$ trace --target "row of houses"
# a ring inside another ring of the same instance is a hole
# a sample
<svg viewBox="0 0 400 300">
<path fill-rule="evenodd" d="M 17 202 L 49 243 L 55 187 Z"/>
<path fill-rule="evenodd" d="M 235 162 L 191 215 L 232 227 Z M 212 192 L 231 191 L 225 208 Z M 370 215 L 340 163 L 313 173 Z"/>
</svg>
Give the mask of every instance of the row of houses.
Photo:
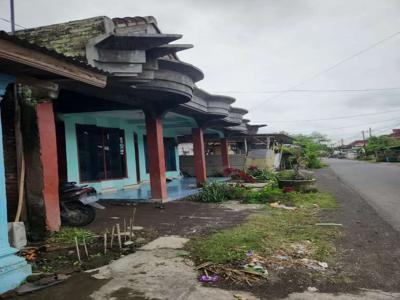
<svg viewBox="0 0 400 300">
<path fill-rule="evenodd" d="M 194 177 L 198 186 L 208 180 L 205 156 L 204 135 L 211 135 L 219 141 L 221 168 L 229 167 L 229 137 L 255 134 L 260 126 L 249 124 L 249 120 L 242 118 L 248 111 L 234 106 L 235 99 L 229 96 L 214 95 L 197 87 L 196 83 L 204 78 L 204 74 L 196 67 L 179 59 L 177 53 L 193 46 L 175 43 L 182 35 L 162 33 L 154 17 L 134 17 L 120 18 L 96 17 L 88 19 L 18 31 L 14 36 L 0 31 L 0 71 L 1 121 L 3 135 L 0 142 L 0 293 L 15 287 L 30 274 L 30 267 L 10 246 L 7 235 L 7 222 L 14 221 L 16 215 L 23 215 L 32 238 L 39 237 L 46 231 L 58 231 L 60 227 L 59 182 L 71 181 L 92 186 L 102 194 L 131 190 L 147 183 L 150 197 L 157 201 L 166 201 L 170 198 L 166 179 L 181 177 L 177 138 L 189 138 L 193 144 Z"/>
</svg>

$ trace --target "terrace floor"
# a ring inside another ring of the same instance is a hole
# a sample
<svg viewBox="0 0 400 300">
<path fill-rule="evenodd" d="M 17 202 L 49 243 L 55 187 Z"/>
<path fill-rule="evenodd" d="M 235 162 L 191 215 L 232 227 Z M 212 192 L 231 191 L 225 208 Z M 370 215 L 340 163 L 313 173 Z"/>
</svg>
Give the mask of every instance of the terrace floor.
<svg viewBox="0 0 400 300">
<path fill-rule="evenodd" d="M 145 182 L 147 183 L 143 183 L 136 188 L 121 190 L 115 192 L 109 193 L 100 194 L 99 197 L 102 200 L 126 200 L 134 202 L 147 202 L 151 197 L 151 193 L 150 182 Z M 182 177 L 184 178 L 174 179 L 167 183 L 168 201 L 172 201 L 181 199 L 198 193 L 200 189 L 196 185 L 196 178 L 192 177 Z M 209 177 L 206 182 L 220 182 L 230 180 L 226 177 Z"/>
</svg>

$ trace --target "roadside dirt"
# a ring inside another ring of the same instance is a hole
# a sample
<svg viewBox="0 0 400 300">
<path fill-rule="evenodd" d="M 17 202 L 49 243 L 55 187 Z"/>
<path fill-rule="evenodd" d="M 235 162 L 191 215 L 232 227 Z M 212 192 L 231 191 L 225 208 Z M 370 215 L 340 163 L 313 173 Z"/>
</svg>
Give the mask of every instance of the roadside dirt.
<svg viewBox="0 0 400 300">
<path fill-rule="evenodd" d="M 102 232 L 106 227 L 110 227 L 117 222 L 122 222 L 124 218 L 128 221 L 132 213 L 133 207 L 136 207 L 136 211 L 134 225 L 138 226 L 142 226 L 147 229 L 156 232 L 158 236 L 167 235 L 178 235 L 188 237 L 192 235 L 210 233 L 225 228 L 233 226 L 243 221 L 251 212 L 251 210 L 234 210 L 215 204 L 207 204 L 184 200 L 166 203 L 163 209 L 158 208 L 158 203 L 142 203 L 134 205 L 126 201 L 102 201 L 101 204 L 106 206 L 106 210 L 98 210 L 98 214 L 95 222 L 88 226 L 87 228 L 95 232 Z"/>
<path fill-rule="evenodd" d="M 400 233 L 383 220 L 368 203 L 361 198 L 359 194 L 341 181 L 331 169 L 323 169 L 317 172 L 320 188 L 332 193 L 337 199 L 340 205 L 336 213 L 324 216 L 325 220 L 344 224 L 345 235 L 337 241 L 337 245 L 341 253 L 341 263 L 339 267 L 344 275 L 348 276 L 353 281 L 350 285 L 350 288 L 359 288 L 378 289 L 386 291 L 400 291 Z"/>
<path fill-rule="evenodd" d="M 260 285 L 249 286 L 245 284 L 238 285 L 230 281 L 220 281 L 212 286 L 251 292 L 263 299 L 283 298 L 292 293 L 305 291 L 309 287 L 316 287 L 320 293 L 358 293 L 362 289 L 381 290 L 387 292 L 400 292 L 400 234 L 381 218 L 369 204 L 361 198 L 359 194 L 339 180 L 331 169 L 327 168 L 316 172 L 320 191 L 328 191 L 335 196 L 340 207 L 336 210 L 326 212 L 321 215 L 322 222 L 343 223 L 343 236 L 336 241 L 337 252 L 337 260 L 335 264 L 331 265 L 325 274 L 294 268 L 283 270 L 275 277 Z"/>
<path fill-rule="evenodd" d="M 400 292 L 400 234 L 378 216 L 376 212 L 354 191 L 341 182 L 329 168 L 317 171 L 320 190 L 331 192 L 338 199 L 339 209 L 322 214 L 322 222 L 342 223 L 344 234 L 336 243 L 338 254 L 338 260 L 336 264 L 330 266 L 325 276 L 320 273 L 302 269 L 286 269 L 279 273 L 279 277 L 273 277 L 259 285 L 252 286 L 235 284 L 222 280 L 215 284 L 207 284 L 206 286 L 235 290 L 249 291 L 262 299 L 284 298 L 290 293 L 306 291 L 308 287 L 316 287 L 319 292 L 333 293 L 342 292 L 357 293 L 360 288 L 377 289 L 389 292 Z M 194 236 L 210 233 L 239 224 L 254 210 L 236 210 L 228 209 L 218 205 L 198 203 L 189 201 L 177 201 L 166 204 L 164 209 L 158 209 L 154 203 L 140 204 L 136 205 L 136 216 L 134 225 L 141 226 L 154 233 L 154 237 L 166 235 L 178 235 L 190 238 Z M 82 296 L 83 290 L 86 296 L 98 288 L 98 284 L 88 285 L 85 273 L 75 275 L 67 282 L 18 299 L 54 299 L 56 294 L 58 300 L 69 299 L 87 299 Z M 107 210 L 99 212 L 97 220 L 88 227 L 95 232 L 100 233 L 117 222 L 122 222 L 124 218 L 129 219 L 132 213 L 133 206 L 126 202 L 106 202 Z M 137 295 L 131 299 L 144 299 Z"/>
<path fill-rule="evenodd" d="M 155 203 L 143 203 L 135 205 L 122 201 L 107 201 L 102 203 L 108 209 L 99 211 L 95 222 L 86 227 L 99 235 L 104 233 L 106 229 L 110 230 L 115 223 L 123 224 L 124 219 L 128 222 L 133 212 L 133 208 L 136 207 L 134 226 L 142 226 L 145 230 L 135 233 L 137 237 L 142 238 L 142 244 L 161 236 L 168 235 L 177 235 L 188 237 L 199 234 L 205 234 L 233 226 L 243 221 L 253 210 L 247 210 L 239 209 L 241 205 L 236 205 L 234 210 L 215 204 L 206 204 L 183 200 L 165 204 L 164 209 L 159 209 Z M 121 257 L 120 251 L 109 251 L 106 257 L 100 255 L 87 262 L 81 267 L 77 267 L 72 264 L 77 260 L 74 247 L 41 254 L 41 259 L 47 259 L 46 265 L 53 271 L 58 271 L 66 273 L 72 273 L 72 277 L 62 283 L 37 292 L 18 297 L 18 299 L 31 299 L 50 300 L 89 299 L 89 295 L 100 287 L 101 283 L 92 279 L 88 274 L 76 271 L 99 267 L 107 263 L 111 260 Z M 92 253 L 101 253 L 103 249 L 100 238 L 98 243 L 94 244 L 92 249 L 88 249 Z M 144 299 L 140 294 L 128 299 Z M 18 296 L 13 294 L 12 299 Z M 132 250 L 123 254 L 136 251 Z"/>
</svg>

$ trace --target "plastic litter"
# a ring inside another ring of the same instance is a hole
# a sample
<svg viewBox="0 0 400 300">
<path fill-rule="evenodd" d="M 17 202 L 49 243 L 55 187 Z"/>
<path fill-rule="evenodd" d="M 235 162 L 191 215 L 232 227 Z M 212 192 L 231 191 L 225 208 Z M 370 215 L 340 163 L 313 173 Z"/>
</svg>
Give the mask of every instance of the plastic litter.
<svg viewBox="0 0 400 300">
<path fill-rule="evenodd" d="M 219 276 L 217 275 L 202 275 L 201 277 L 200 275 L 199 281 L 202 282 L 215 282 L 219 280 Z"/>
<path fill-rule="evenodd" d="M 272 202 L 274 203 L 270 203 L 270 206 L 273 208 L 278 208 L 288 210 L 294 210 L 298 209 L 295 207 L 291 207 L 281 204 L 278 202 Z"/>
<path fill-rule="evenodd" d="M 281 260 L 289 260 L 289 256 L 285 255 L 279 255 L 275 256 L 275 257 Z"/>
<path fill-rule="evenodd" d="M 254 255 L 254 254 L 253 250 L 249 250 L 246 254 L 246 256 L 250 257 Z"/>
<path fill-rule="evenodd" d="M 315 287 L 308 287 L 307 290 L 308 292 L 312 292 L 313 293 L 318 291 L 319 290 Z"/>
<path fill-rule="evenodd" d="M 260 274 L 262 276 L 267 276 L 269 274 L 265 267 L 257 263 L 258 264 L 248 264 L 244 265 L 244 269 L 247 271 L 254 272 Z"/>
<path fill-rule="evenodd" d="M 325 262 L 321 262 L 311 259 L 304 258 L 300 260 L 303 265 L 310 269 L 315 270 L 322 271 L 328 268 L 328 264 Z"/>
<path fill-rule="evenodd" d="M 343 225 L 344 224 L 336 223 L 317 223 L 314 225 L 319 226 L 337 226 L 342 227 Z"/>
</svg>

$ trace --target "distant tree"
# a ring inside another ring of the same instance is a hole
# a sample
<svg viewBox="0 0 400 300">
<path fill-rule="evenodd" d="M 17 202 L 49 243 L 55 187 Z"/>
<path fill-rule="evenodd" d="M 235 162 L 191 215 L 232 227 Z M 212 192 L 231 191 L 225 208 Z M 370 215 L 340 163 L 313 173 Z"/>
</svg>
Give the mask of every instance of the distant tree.
<svg viewBox="0 0 400 300">
<path fill-rule="evenodd" d="M 400 145 L 400 141 L 396 139 L 385 136 L 374 136 L 370 138 L 369 137 L 368 142 L 366 148 L 367 154 L 375 154 L 379 151 L 383 151 L 387 150 L 392 146 L 396 146 Z"/>
<path fill-rule="evenodd" d="M 301 155 L 304 159 L 307 167 L 310 168 L 320 168 L 324 166 L 320 159 L 321 156 L 325 156 L 329 152 L 329 148 L 327 144 L 330 140 L 326 137 L 327 136 L 317 132 L 313 132 L 312 134 L 308 135 L 302 135 L 302 134 L 294 136 L 294 144 L 299 146 L 301 150 Z"/>
</svg>

